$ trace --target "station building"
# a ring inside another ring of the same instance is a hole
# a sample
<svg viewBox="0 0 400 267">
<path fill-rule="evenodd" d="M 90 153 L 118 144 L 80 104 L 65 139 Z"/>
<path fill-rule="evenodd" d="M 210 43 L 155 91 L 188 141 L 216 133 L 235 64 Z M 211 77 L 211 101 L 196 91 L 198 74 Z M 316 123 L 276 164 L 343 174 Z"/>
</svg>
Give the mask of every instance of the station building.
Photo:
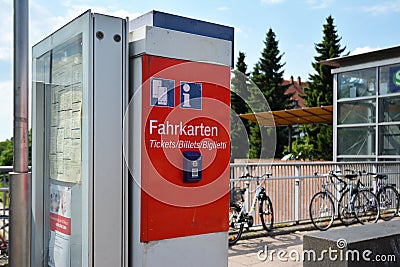
<svg viewBox="0 0 400 267">
<path fill-rule="evenodd" d="M 343 161 L 400 161 L 400 46 L 389 48 L 356 55 L 346 56 L 327 60 L 321 63 L 335 68 L 331 71 L 334 75 L 334 96 L 333 121 L 334 137 L 333 160 L 338 162 Z"/>
</svg>

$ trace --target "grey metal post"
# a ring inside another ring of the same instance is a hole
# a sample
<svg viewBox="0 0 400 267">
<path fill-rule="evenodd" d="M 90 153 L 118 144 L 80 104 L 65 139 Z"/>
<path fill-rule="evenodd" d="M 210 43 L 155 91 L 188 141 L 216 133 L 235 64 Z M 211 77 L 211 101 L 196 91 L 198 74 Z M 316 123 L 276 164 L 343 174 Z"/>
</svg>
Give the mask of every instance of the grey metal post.
<svg viewBox="0 0 400 267">
<path fill-rule="evenodd" d="M 291 153 L 292 153 L 292 125 L 288 125 L 288 152 Z"/>
<path fill-rule="evenodd" d="M 300 180 L 301 179 L 297 178 L 295 180 L 295 186 L 294 190 L 295 190 L 294 194 L 295 206 L 295 217 L 294 219 L 296 224 L 298 224 L 300 219 L 299 220 L 300 214 L 300 187 Z M 295 168 L 295 177 L 299 177 L 300 175 L 300 165 L 296 165 Z"/>
<path fill-rule="evenodd" d="M 247 212 L 250 212 L 252 202 L 251 204 L 250 201 L 251 201 L 250 194 L 250 181 L 246 181 L 244 182 L 246 189 L 246 193 L 244 199 L 246 204 L 245 208 Z"/>
<path fill-rule="evenodd" d="M 28 0 L 14 0 L 14 172 L 10 173 L 10 237 L 9 260 L 10 266 L 17 267 L 26 267 L 30 266 L 31 236 L 31 180 L 28 171 L 28 85 L 29 57 L 28 53 L 29 49 L 28 22 L 29 7 Z"/>
</svg>

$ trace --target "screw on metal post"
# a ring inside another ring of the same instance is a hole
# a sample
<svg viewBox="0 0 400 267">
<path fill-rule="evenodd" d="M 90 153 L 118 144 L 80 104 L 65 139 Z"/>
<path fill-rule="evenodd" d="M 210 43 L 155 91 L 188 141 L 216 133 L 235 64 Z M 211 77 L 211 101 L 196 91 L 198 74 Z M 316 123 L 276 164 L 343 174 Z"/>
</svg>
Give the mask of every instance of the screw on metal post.
<svg viewBox="0 0 400 267">
<path fill-rule="evenodd" d="M 100 40 L 104 38 L 104 33 L 100 31 L 96 32 L 96 38 L 98 38 Z"/>
<path fill-rule="evenodd" d="M 119 34 L 115 34 L 113 38 L 115 42 L 120 42 L 121 40 L 121 36 Z"/>
</svg>

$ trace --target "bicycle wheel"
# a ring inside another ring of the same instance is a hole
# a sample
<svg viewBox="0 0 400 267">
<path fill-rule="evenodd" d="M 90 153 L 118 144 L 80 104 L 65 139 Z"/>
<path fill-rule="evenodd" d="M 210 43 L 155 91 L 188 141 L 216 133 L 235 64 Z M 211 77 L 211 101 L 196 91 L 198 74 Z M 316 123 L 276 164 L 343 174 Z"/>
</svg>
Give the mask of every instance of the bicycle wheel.
<svg viewBox="0 0 400 267">
<path fill-rule="evenodd" d="M 263 227 L 268 232 L 272 230 L 274 220 L 272 203 L 269 197 L 267 195 L 260 200 L 259 207 L 259 213 Z"/>
<path fill-rule="evenodd" d="M 392 186 L 385 186 L 378 192 L 377 197 L 379 201 L 380 205 L 380 218 L 381 218 L 386 221 L 390 220 L 397 215 L 397 214 L 399 210 L 399 194 L 397 190 Z"/>
<path fill-rule="evenodd" d="M 314 226 L 319 230 L 324 231 L 330 228 L 333 222 L 334 218 L 334 204 L 330 196 L 325 192 L 322 191 L 315 194 L 312 199 L 310 204 L 309 209 L 311 220 Z"/>
<path fill-rule="evenodd" d="M 239 205 L 235 204 L 230 204 L 229 215 L 229 235 L 228 242 L 230 246 L 235 244 L 240 238 L 243 232 L 244 222 L 240 220 L 239 216 L 241 209 Z"/>
<path fill-rule="evenodd" d="M 348 188 L 346 191 L 344 191 L 339 200 L 338 207 L 338 216 L 343 225 L 347 226 L 355 222 L 356 220 L 355 214 L 354 212 L 354 208 L 351 208 L 351 204 L 349 200 L 350 193 Z"/>
<path fill-rule="evenodd" d="M 379 208 L 379 203 L 377 197 L 368 189 L 360 189 L 358 193 L 356 195 L 354 199 L 354 207 L 355 215 L 357 219 L 361 224 L 365 224 L 376 223 L 378 220 L 380 215 Z"/>
</svg>

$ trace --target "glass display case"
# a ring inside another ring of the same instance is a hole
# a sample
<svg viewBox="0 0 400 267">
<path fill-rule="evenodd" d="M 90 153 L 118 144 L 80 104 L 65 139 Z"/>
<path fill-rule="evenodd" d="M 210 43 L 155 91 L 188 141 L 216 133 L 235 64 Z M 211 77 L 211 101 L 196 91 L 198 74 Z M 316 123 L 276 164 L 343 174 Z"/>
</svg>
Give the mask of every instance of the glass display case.
<svg viewBox="0 0 400 267">
<path fill-rule="evenodd" d="M 124 180 L 122 146 L 122 130 L 126 80 L 124 79 L 126 71 L 126 20 L 93 13 L 89 10 L 34 46 L 32 51 L 33 147 L 33 198 L 34 266 L 94 266 L 110 249 L 110 244 L 114 244 L 112 250 L 119 250 L 108 258 L 116 264 L 123 261 L 121 257 L 124 221 L 123 200 Z M 102 234 L 110 229 L 111 225 L 116 231 L 115 235 L 108 237 Z M 116 191 L 115 195 L 104 198 L 105 191 Z M 101 154 L 107 154 L 111 158 L 105 159 Z M 108 215 L 103 212 L 111 206 Z M 114 181 L 110 183 L 110 177 L 114 177 Z M 93 152 L 98 151 L 99 155 Z"/>
</svg>

